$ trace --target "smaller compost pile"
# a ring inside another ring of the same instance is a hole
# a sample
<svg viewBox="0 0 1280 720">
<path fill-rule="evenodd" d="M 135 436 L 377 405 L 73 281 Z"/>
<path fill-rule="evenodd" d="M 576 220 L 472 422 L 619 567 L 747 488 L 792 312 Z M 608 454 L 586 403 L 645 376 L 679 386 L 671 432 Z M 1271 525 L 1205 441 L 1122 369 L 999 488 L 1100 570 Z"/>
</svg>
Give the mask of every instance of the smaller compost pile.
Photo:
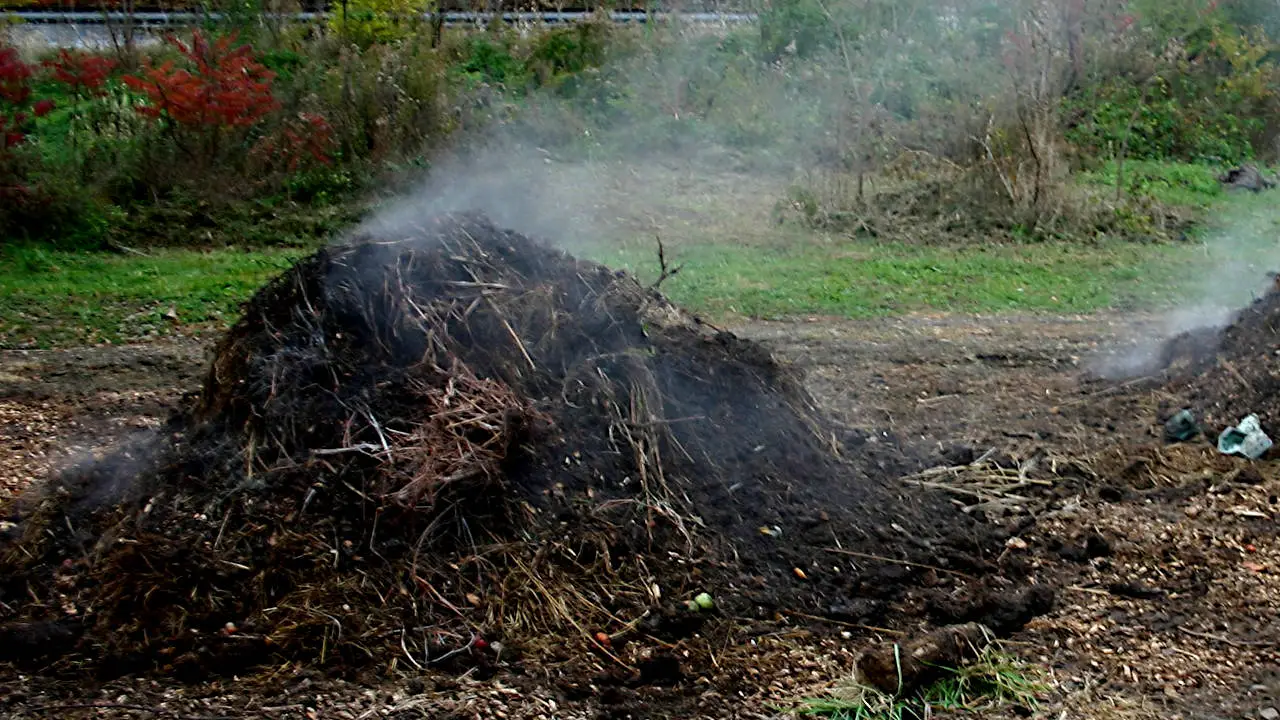
<svg viewBox="0 0 1280 720">
<path fill-rule="evenodd" d="M 684 606 L 709 590 L 722 617 L 773 619 L 788 610 L 823 616 L 863 598 L 892 599 L 916 583 L 911 566 L 854 560 L 852 556 L 927 560 L 932 566 L 974 568 L 978 531 L 942 498 L 892 483 L 872 443 L 824 420 L 796 378 L 760 347 L 700 323 L 624 273 L 579 260 L 472 214 L 435 218 L 403 239 L 362 237 L 311 255 L 262 289 L 218 346 L 202 393 L 157 437 L 66 473 L 16 509 L 0 549 L 0 596 L 6 659 L 204 677 L 292 659 L 341 668 L 451 668 L 481 665 L 500 640 L 507 652 L 552 653 L 571 645 L 609 654 L 629 635 L 684 637 L 715 615 Z"/>
<path fill-rule="evenodd" d="M 1249 414 L 1256 414 L 1269 432 L 1280 433 L 1280 291 L 1280 285 L 1273 285 L 1269 291 L 1239 312 L 1231 324 L 1224 328 L 1194 331 L 1172 338 L 1164 348 L 1163 362 L 1171 378 L 1165 389 L 1171 394 L 1185 401 L 1213 432 L 1232 426 Z"/>
</svg>

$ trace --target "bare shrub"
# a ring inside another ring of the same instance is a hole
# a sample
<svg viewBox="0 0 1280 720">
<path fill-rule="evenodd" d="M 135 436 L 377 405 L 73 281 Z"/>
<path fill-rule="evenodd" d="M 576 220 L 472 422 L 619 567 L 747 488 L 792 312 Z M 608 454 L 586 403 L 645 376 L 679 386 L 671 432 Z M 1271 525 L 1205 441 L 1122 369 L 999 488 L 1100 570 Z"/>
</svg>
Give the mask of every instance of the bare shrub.
<svg viewBox="0 0 1280 720">
<path fill-rule="evenodd" d="M 839 69 L 831 106 L 833 144 L 800 178 L 778 210 L 780 219 L 797 216 L 808 223 L 860 235 L 900 237 L 936 232 L 948 235 L 991 237 L 991 232 L 1023 238 L 1097 233 L 1116 227 L 1117 214 L 1149 217 L 1142 226 L 1160 225 L 1158 209 L 1129 207 L 1126 198 L 1102 201 L 1097 192 L 1080 187 L 1071 176 L 1079 163 L 1065 133 L 1075 118 L 1062 111 L 1071 92 L 1106 68 L 1129 67 L 1137 84 L 1152 76 L 1143 62 L 1132 19 L 1112 0 L 1023 0 L 997 7 L 960 0 L 928 7 L 906 2 L 880 26 L 854 20 L 825 0 L 813 0 L 829 27 L 832 55 L 825 64 Z M 910 220 L 911 229 L 894 227 Z"/>
</svg>

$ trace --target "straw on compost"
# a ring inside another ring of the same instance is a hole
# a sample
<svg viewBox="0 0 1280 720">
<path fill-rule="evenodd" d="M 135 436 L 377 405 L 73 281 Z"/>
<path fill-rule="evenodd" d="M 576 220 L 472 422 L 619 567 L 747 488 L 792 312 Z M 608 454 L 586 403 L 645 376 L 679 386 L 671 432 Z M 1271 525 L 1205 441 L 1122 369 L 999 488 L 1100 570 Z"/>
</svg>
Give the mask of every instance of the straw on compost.
<svg viewBox="0 0 1280 720">
<path fill-rule="evenodd" d="M 404 237 L 361 237 L 310 255 L 260 291 L 218 346 L 203 391 L 159 436 L 67 472 L 19 508 L 0 552 L 0 597 L 5 637 L 37 638 L 10 646 L 13 660 L 95 665 L 110 673 L 154 670 L 198 677 L 290 660 L 346 669 L 484 668 L 501 652 L 552 652 L 571 645 L 631 666 L 626 640 L 660 643 L 687 636 L 718 617 L 775 620 L 784 610 L 824 618 L 865 598 L 896 599 L 925 568 L 973 569 L 979 533 L 945 498 L 889 480 L 882 443 L 840 429 L 822 417 L 796 378 L 760 347 L 695 320 L 628 275 L 573 257 L 472 215 L 436 218 Z M 705 590 L 714 596 L 713 612 L 686 610 L 684 603 Z"/>
</svg>

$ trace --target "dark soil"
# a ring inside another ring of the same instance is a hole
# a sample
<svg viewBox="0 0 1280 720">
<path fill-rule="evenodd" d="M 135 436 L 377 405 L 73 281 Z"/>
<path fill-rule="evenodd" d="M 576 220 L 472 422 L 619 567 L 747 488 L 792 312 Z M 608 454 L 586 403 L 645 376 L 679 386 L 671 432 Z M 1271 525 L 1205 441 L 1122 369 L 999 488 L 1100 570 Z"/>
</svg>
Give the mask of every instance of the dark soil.
<svg viewBox="0 0 1280 720">
<path fill-rule="evenodd" d="M 428 671 L 397 680 L 409 661 L 376 682 L 340 682 L 298 663 L 249 679 L 208 678 L 192 686 L 160 678 L 125 678 L 99 683 L 87 673 L 69 672 L 61 679 L 0 665 L 0 715 L 16 718 L 139 718 L 169 715 L 297 719 L 319 717 L 455 718 L 781 718 L 800 698 L 822 696 L 851 675 L 862 650 L 985 610 L 1002 612 L 1001 598 L 1031 598 L 1001 575 L 1024 575 L 1059 590 L 1052 609 L 1016 633 L 1007 649 L 1054 673 L 1035 716 L 1120 720 L 1251 718 L 1280 705 L 1280 630 L 1273 611 L 1280 596 L 1280 550 L 1275 523 L 1280 472 L 1273 463 L 1220 456 L 1205 437 L 1172 446 L 1163 441 L 1161 408 L 1186 402 L 1165 389 L 1168 378 L 1157 373 L 1138 382 L 1101 380 L 1090 371 L 1092 356 L 1131 354 L 1135 343 L 1162 327 L 1161 319 L 1126 313 L 1083 316 L 914 316 L 882 320 L 755 323 L 735 329 L 802 371 L 823 409 L 885 445 L 887 428 L 927 464 L 967 465 L 990 454 L 1047 482 L 1027 505 L 986 519 L 1009 540 L 995 560 L 1003 571 L 975 582 L 927 569 L 896 599 L 849 597 L 820 621 L 795 615 L 769 620 L 715 615 L 691 636 L 656 643 L 647 636 L 679 637 L 692 617 L 667 602 L 628 643 L 621 634 L 611 649 L 636 665 L 652 657 L 647 677 L 657 680 L 679 660 L 677 685 L 645 685 L 608 658 L 569 639 L 560 657 L 504 652 L 494 658 L 493 679 Z M 114 434 L 131 407 L 96 400 L 105 386 L 127 395 L 197 387 L 170 372 L 134 373 L 123 357 L 173 353 L 146 346 L 19 358 L 0 352 L 0 369 L 23 380 L 5 400 L 27 419 L 45 412 L 54 446 L 81 433 L 64 418 Z M 66 382 L 37 398 L 22 394 L 54 371 Z M 982 716 L 1008 719 L 1021 714 L 995 710 Z M 863 559 L 863 569 L 892 565 Z M 905 636 L 864 627 L 908 630 Z M 859 464 L 883 457 L 863 452 Z M 2 432 L 14 441 L 16 421 Z M 956 501 L 968 505 L 973 499 L 953 492 Z"/>
<path fill-rule="evenodd" d="M 318 252 L 262 290 L 220 344 L 201 395 L 151 438 L 127 444 L 105 459 L 82 464 L 16 506 L 0 555 L 0 593 L 12 636 L 63 638 L 11 659 L 24 665 L 52 669 L 113 675 L 155 671 L 191 680 L 295 661 L 340 673 L 433 669 L 490 676 L 501 663 L 583 662 L 622 684 L 665 685 L 695 677 L 717 664 L 714 647 L 749 622 L 777 623 L 781 618 L 873 617 L 896 623 L 920 610 L 917 590 L 926 574 L 939 591 L 991 570 L 986 531 L 939 493 L 892 482 L 917 462 L 881 437 L 849 430 L 825 418 L 794 374 L 759 345 L 704 325 L 629 278 L 471 217 L 450 217 L 406 240 L 364 239 Z M 701 590 L 714 594 L 715 609 L 695 612 L 683 606 Z M 679 657 L 662 649 L 694 637 Z"/>
<path fill-rule="evenodd" d="M 888 694 L 910 694 L 923 688 L 946 674 L 948 668 L 961 667 L 976 658 L 991 641 L 988 629 L 976 623 L 946 626 L 911 640 L 903 644 L 890 643 L 870 648 L 857 660 L 860 676 L 868 685 Z"/>
</svg>

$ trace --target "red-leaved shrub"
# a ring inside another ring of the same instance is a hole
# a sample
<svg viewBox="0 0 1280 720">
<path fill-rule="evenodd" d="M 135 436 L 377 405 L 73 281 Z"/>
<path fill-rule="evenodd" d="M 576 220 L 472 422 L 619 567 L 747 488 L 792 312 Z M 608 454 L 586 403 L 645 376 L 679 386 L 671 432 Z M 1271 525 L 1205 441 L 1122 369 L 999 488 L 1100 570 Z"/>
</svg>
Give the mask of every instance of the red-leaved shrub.
<svg viewBox="0 0 1280 720">
<path fill-rule="evenodd" d="M 145 67 L 140 76 L 127 76 L 123 79 L 130 87 L 147 94 L 150 104 L 138 107 L 139 112 L 154 118 L 167 118 L 181 126 L 218 129 L 249 127 L 280 107 L 271 90 L 275 74 L 257 61 L 250 46 L 231 47 L 235 34 L 222 37 L 211 43 L 197 30 L 190 45 L 170 35 L 166 40 L 188 60 L 191 69 L 176 67 L 172 60 L 157 67 Z"/>
<path fill-rule="evenodd" d="M 9 223 L 10 215 L 19 214 L 35 195 L 28 182 L 25 164 L 13 150 L 27 140 L 30 118 L 45 115 L 54 108 L 54 103 L 48 99 L 33 101 L 31 82 L 35 70 L 22 60 L 14 48 L 0 46 L 0 231 Z"/>
<path fill-rule="evenodd" d="M 21 60 L 15 48 L 0 47 L 0 154 L 24 142 L 26 138 L 26 123 L 32 116 L 39 117 L 45 115 L 55 107 L 51 100 L 40 100 L 32 103 L 31 79 L 34 73 L 33 67 Z"/>
<path fill-rule="evenodd" d="M 45 66 L 52 69 L 54 79 L 66 85 L 77 95 L 101 95 L 106 81 L 118 63 L 112 59 L 77 51 L 70 51 L 62 49 L 56 60 L 45 61 Z"/>
<path fill-rule="evenodd" d="M 312 163 L 327 166 L 332 164 L 332 155 L 337 145 L 332 127 L 323 116 L 304 112 L 284 122 L 277 133 L 265 136 L 252 148 L 251 157 L 260 168 L 295 173 Z"/>
<path fill-rule="evenodd" d="M 147 95 L 147 103 L 137 107 L 138 112 L 166 125 L 171 131 L 167 134 L 202 173 L 218 165 L 226 171 L 243 163 L 252 129 L 281 106 L 273 94 L 272 83 L 276 75 L 255 59 L 252 48 L 247 45 L 233 47 L 234 35 L 225 36 L 211 42 L 198 30 L 189 45 L 170 35 L 167 40 L 185 59 L 185 68 L 170 60 L 158 66 L 147 65 L 136 75 L 127 75 L 123 79 L 128 86 Z"/>
<path fill-rule="evenodd" d="M 10 105 L 19 105 L 25 103 L 31 95 L 30 81 L 33 71 L 29 65 L 21 60 L 16 49 L 5 47 L 0 47 L 0 101 Z"/>
</svg>

